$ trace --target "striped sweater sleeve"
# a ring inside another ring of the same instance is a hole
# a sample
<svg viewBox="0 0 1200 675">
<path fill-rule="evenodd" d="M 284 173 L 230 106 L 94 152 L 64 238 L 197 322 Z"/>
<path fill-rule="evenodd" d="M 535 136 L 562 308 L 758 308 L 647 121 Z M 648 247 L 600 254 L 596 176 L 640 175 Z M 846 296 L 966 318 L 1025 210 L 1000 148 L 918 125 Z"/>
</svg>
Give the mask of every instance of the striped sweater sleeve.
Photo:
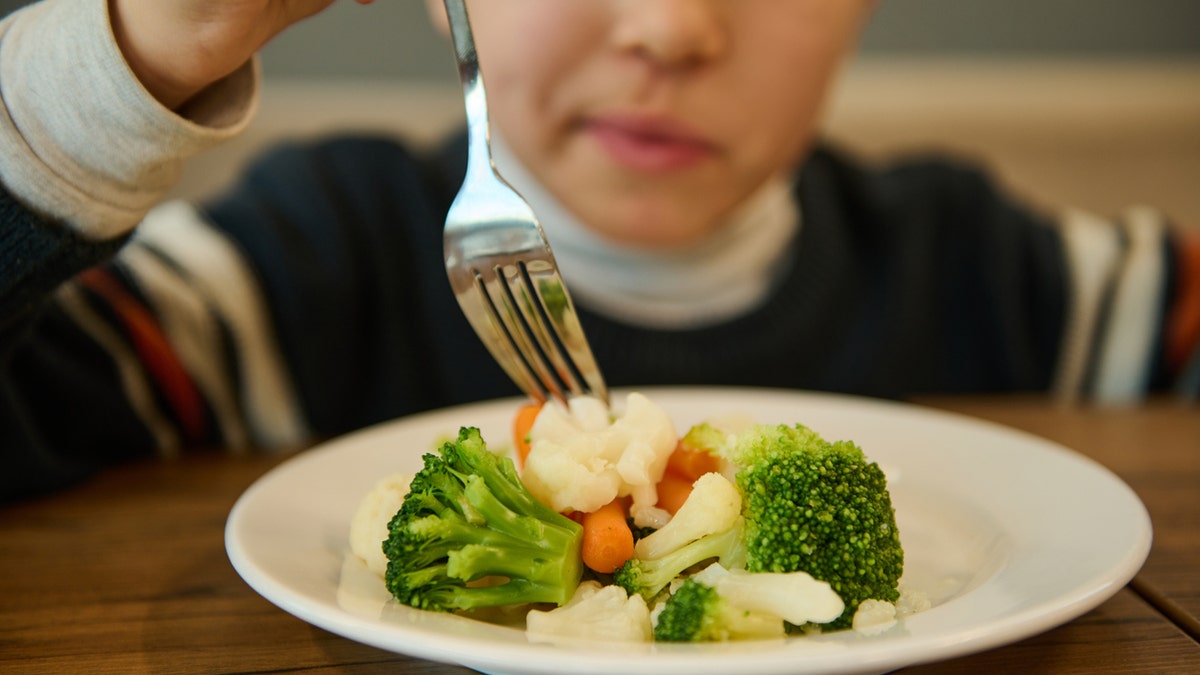
<svg viewBox="0 0 1200 675">
<path fill-rule="evenodd" d="M 1132 208 L 1112 222 L 1081 211 L 1068 210 L 1060 221 L 1070 282 L 1070 302 L 1053 389 L 1065 400 L 1085 400 L 1105 404 L 1127 404 L 1142 401 L 1153 389 L 1173 388 L 1182 396 L 1195 399 L 1196 377 L 1187 370 L 1200 352 L 1200 237 L 1194 232 L 1171 227 L 1161 214 L 1147 207 Z"/>
<path fill-rule="evenodd" d="M 87 475 L 102 466 L 139 456 L 171 456 L 188 446 L 224 447 L 231 450 L 293 448 L 308 437 L 308 430 L 272 330 L 258 282 L 238 248 L 188 204 L 169 203 L 152 211 L 114 257 L 104 263 L 91 265 L 21 311 L 7 316 L 8 324 L 0 329 L 0 467 L 0 501 L 59 487 Z M 1 226 L 9 229 L 22 214 L 27 227 L 58 233 L 63 238 L 43 245 L 77 261 L 107 255 L 114 244 L 93 244 L 37 218 L 10 200 Z"/>
<path fill-rule="evenodd" d="M 1167 381 L 1181 400 L 1195 402 L 1200 399 L 1200 230 L 1175 230 L 1171 235 L 1173 244 L 1171 250 L 1174 273 L 1169 291 L 1170 297 L 1164 319 L 1163 364 L 1168 377 Z"/>
<path fill-rule="evenodd" d="M 173 202 L 152 210 L 116 263 L 138 289 L 156 319 L 156 326 L 177 362 L 175 379 L 198 391 L 192 398 L 210 405 L 217 442 L 227 447 L 292 447 L 306 439 L 307 431 L 291 381 L 274 336 L 264 296 L 253 271 L 238 246 L 189 204 Z"/>
<path fill-rule="evenodd" d="M 0 501 L 65 484 L 104 464 L 132 456 L 173 453 L 186 444 L 282 446 L 295 443 L 305 432 L 280 365 L 272 360 L 273 347 L 254 280 L 235 247 L 189 206 L 174 203 L 146 215 L 172 185 L 187 157 L 237 134 L 249 123 L 257 101 L 257 64 L 253 62 L 199 95 L 181 114 L 165 109 L 144 90 L 123 61 L 110 29 L 105 0 L 47 0 L 7 16 L 0 24 L 0 444 Z"/>
</svg>

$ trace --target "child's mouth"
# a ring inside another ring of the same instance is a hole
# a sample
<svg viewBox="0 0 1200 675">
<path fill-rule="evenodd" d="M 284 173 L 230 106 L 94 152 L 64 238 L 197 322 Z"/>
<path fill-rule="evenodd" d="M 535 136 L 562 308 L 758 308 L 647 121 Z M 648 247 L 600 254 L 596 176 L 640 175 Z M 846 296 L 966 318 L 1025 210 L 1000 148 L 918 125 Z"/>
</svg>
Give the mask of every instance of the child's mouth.
<svg viewBox="0 0 1200 675">
<path fill-rule="evenodd" d="M 589 120 L 585 127 L 586 131 L 615 162 L 622 166 L 636 171 L 663 172 L 689 168 L 711 157 L 715 151 L 712 145 L 696 135 L 680 129 L 678 125 L 662 119 L 637 116 L 609 116 Z"/>
</svg>

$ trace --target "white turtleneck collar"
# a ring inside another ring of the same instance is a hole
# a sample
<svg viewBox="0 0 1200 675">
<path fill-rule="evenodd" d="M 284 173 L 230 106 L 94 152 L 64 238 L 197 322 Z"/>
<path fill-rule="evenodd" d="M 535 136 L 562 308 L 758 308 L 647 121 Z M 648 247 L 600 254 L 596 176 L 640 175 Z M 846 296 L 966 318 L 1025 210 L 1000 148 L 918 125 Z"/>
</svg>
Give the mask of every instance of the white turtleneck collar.
<svg viewBox="0 0 1200 675">
<path fill-rule="evenodd" d="M 600 238 L 570 213 L 531 175 L 494 131 L 491 138 L 494 161 L 502 176 L 531 204 L 541 223 L 573 300 L 606 316 L 629 323 L 663 329 L 682 329 L 709 325 L 733 318 L 756 308 L 765 299 L 787 256 L 788 243 L 800 228 L 800 212 L 788 180 L 781 176 L 770 180 L 740 206 L 727 223 L 704 240 L 681 250 L 653 251 L 621 246 Z"/>
</svg>

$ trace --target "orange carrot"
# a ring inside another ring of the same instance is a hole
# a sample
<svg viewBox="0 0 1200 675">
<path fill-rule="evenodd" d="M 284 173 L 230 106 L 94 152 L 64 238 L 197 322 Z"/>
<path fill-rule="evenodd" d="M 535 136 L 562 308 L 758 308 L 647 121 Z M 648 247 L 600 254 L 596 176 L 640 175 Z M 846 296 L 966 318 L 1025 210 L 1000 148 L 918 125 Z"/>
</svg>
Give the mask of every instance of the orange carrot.
<svg viewBox="0 0 1200 675">
<path fill-rule="evenodd" d="M 657 485 L 657 507 L 661 508 L 674 515 L 686 500 L 691 493 L 694 481 L 674 472 L 665 472 L 663 477 Z"/>
<path fill-rule="evenodd" d="M 541 408 L 542 403 L 531 402 L 523 405 L 517 411 L 513 425 L 513 439 L 519 465 L 523 465 L 525 459 L 530 451 L 529 432 Z"/>
<path fill-rule="evenodd" d="M 672 453 L 668 460 L 666 471 L 680 476 L 689 479 L 689 485 L 701 476 L 707 473 L 719 471 L 720 467 L 718 458 L 711 453 L 704 450 L 694 449 L 681 442 Z"/>
<path fill-rule="evenodd" d="M 623 501 L 619 498 L 593 512 L 584 514 L 581 523 L 583 527 L 582 560 L 587 567 L 599 573 L 611 574 L 634 555 L 634 539 L 628 523 Z"/>
</svg>

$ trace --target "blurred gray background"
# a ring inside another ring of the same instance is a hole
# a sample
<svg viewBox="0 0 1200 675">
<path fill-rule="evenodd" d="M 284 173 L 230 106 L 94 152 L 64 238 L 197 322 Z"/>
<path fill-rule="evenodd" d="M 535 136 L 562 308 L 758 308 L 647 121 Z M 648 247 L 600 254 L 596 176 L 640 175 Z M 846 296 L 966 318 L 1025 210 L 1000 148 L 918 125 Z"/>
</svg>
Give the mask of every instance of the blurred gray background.
<svg viewBox="0 0 1200 675">
<path fill-rule="evenodd" d="M 1200 0 L 880 0 L 877 14 L 865 37 L 863 51 L 868 57 L 892 54 L 908 56 L 1037 56 L 1100 59 L 1111 58 L 1200 59 Z M 435 81 L 454 78 L 446 44 L 429 28 L 422 0 L 381 0 L 365 8 L 348 0 L 339 0 L 322 15 L 297 26 L 274 41 L 263 52 L 264 71 L 270 78 L 373 79 L 392 77 Z M 0 10 L 5 14 L 27 3 L 16 0 L 0 0 Z"/>
<path fill-rule="evenodd" d="M 864 37 L 861 54 L 832 92 L 823 134 L 865 156 L 882 160 L 918 151 L 958 154 L 989 168 L 1008 190 L 1052 211 L 1069 204 L 1111 216 L 1134 204 L 1155 204 L 1181 223 L 1200 226 L 1200 0 L 878 0 L 878 11 Z M 174 195 L 199 198 L 227 187 L 253 155 L 281 140 L 358 130 L 401 135 L 415 142 L 436 141 L 461 123 L 462 102 L 449 45 L 428 25 L 424 0 L 380 0 L 365 8 L 349 0 L 338 0 L 330 9 L 281 35 L 261 53 L 265 77 L 259 113 L 243 135 L 189 162 Z M 4 15 L 26 2 L 0 0 Z"/>
<path fill-rule="evenodd" d="M 870 56 L 894 53 L 903 55 L 1040 56 L 1084 58 L 1200 58 L 1200 0 L 881 0 L 876 16 L 864 37 L 863 52 Z M 341 0 L 323 16 L 280 36 L 262 55 L 266 74 L 291 77 L 358 77 L 403 76 L 422 79 L 454 78 L 448 47 L 428 25 L 423 1 L 415 0 L 383 0 L 366 8 Z"/>
</svg>

